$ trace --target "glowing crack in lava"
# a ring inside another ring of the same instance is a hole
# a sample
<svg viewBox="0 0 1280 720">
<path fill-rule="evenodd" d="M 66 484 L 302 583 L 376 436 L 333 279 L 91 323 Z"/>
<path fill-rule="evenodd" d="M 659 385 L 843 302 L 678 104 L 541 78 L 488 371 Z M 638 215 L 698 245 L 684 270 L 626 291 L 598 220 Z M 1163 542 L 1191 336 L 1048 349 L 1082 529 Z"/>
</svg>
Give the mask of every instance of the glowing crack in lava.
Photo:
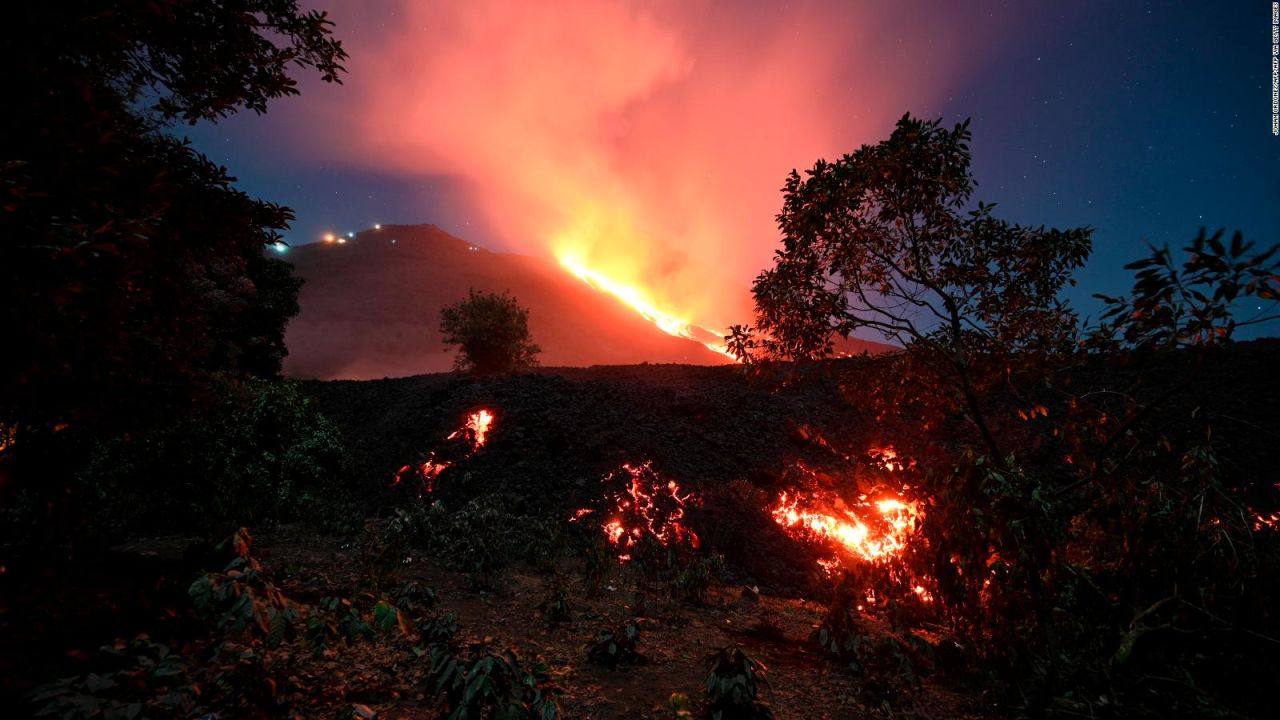
<svg viewBox="0 0 1280 720">
<path fill-rule="evenodd" d="M 663 478 L 653 470 L 651 461 L 638 465 L 626 464 L 603 478 L 605 485 L 615 483 L 619 477 L 625 479 L 625 486 L 605 495 L 605 519 L 600 525 L 608 541 L 619 551 L 618 558 L 622 564 L 631 560 L 632 552 L 648 538 L 665 547 L 684 545 L 696 549 L 700 547 L 700 539 L 683 522 L 686 504 L 696 504 L 697 500 L 690 494 L 681 495 L 677 481 Z M 576 511 L 569 522 L 575 522 L 597 511 L 591 508 L 583 508 Z"/>
<path fill-rule="evenodd" d="M 698 342 L 714 352 L 736 361 L 735 357 L 728 350 L 723 340 L 724 333 L 718 333 L 692 323 L 660 309 L 649 299 L 648 294 L 641 289 L 615 280 L 588 267 L 572 255 L 562 254 L 557 258 L 563 267 L 595 290 L 612 296 L 641 315 L 667 334 Z"/>
<path fill-rule="evenodd" d="M 469 458 L 485 445 L 495 419 L 493 413 L 487 409 L 479 409 L 467 415 L 464 424 L 446 437 L 446 441 L 462 442 L 465 451 L 461 454 L 461 459 Z M 421 488 L 426 492 L 433 492 L 435 483 L 440 475 L 455 464 L 455 460 L 438 459 L 438 450 L 432 450 L 421 464 L 403 466 L 396 474 L 391 486 L 398 486 L 406 476 L 417 476 L 421 481 Z"/>
</svg>

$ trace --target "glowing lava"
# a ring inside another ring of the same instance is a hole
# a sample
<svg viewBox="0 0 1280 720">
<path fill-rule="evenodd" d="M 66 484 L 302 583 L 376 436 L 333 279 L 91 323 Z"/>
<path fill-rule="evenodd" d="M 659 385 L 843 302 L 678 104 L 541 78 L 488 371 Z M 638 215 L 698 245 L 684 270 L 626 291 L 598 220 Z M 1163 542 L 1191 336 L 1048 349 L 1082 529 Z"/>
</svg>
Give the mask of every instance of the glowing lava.
<svg viewBox="0 0 1280 720">
<path fill-rule="evenodd" d="M 867 561 L 879 561 L 901 553 L 915 528 L 918 512 L 915 505 L 896 498 L 859 502 L 858 511 L 845 508 L 835 509 L 842 503 L 817 495 L 808 495 L 798 492 L 789 493 L 783 492 L 772 512 L 773 520 L 784 527 L 811 534 L 834 542 L 850 554 Z"/>
<path fill-rule="evenodd" d="M 728 350 L 722 339 L 725 333 L 718 333 L 692 323 L 660 309 L 649 299 L 649 295 L 641 289 L 618 281 L 588 267 L 572 255 L 563 254 L 557 259 L 564 268 L 596 290 L 612 296 L 637 312 L 667 334 L 699 342 L 707 348 L 732 360 L 737 360 Z"/>
<path fill-rule="evenodd" d="M 462 438 L 466 440 L 470 446 L 470 454 L 476 451 L 485 444 L 489 430 L 494 418 L 491 412 L 486 409 L 481 409 L 468 415 L 466 422 L 463 426 L 449 435 L 446 439 L 451 440 Z"/>
<path fill-rule="evenodd" d="M 652 467 L 651 461 L 637 466 L 625 464 L 602 479 L 605 484 L 614 483 L 620 477 L 625 478 L 625 487 L 606 495 L 606 518 L 600 525 L 607 539 L 619 552 L 619 562 L 629 562 L 632 553 L 647 537 L 666 547 L 685 545 L 695 549 L 701 546 L 698 536 L 683 523 L 686 503 L 696 502 L 690 494 L 681 495 L 677 481 L 662 478 Z M 590 507 L 575 511 L 570 523 L 579 520 L 596 511 Z"/>
<path fill-rule="evenodd" d="M 851 507 L 838 494 L 822 491 L 808 493 L 794 490 L 781 493 L 772 513 L 775 522 L 797 535 L 819 538 L 834 543 L 851 557 L 870 562 L 882 561 L 901 554 L 918 525 L 919 505 L 900 496 L 883 495 L 873 501 L 863 496 Z M 900 473 L 915 466 L 914 460 L 902 458 L 892 446 L 871 447 L 867 452 L 871 466 L 886 474 Z M 838 558 L 818 562 L 830 575 L 839 564 Z"/>
<path fill-rule="evenodd" d="M 462 426 L 447 436 L 445 441 L 462 441 L 466 450 L 462 453 L 461 459 L 469 458 L 485 445 L 495 419 L 491 411 L 487 409 L 480 409 L 469 414 Z M 455 464 L 455 460 L 439 459 L 437 450 L 432 450 L 424 462 L 418 465 L 404 465 L 396 474 L 391 486 L 399 485 L 406 476 L 415 475 L 420 479 L 422 489 L 426 492 L 433 492 L 435 483 L 440 475 Z"/>
</svg>

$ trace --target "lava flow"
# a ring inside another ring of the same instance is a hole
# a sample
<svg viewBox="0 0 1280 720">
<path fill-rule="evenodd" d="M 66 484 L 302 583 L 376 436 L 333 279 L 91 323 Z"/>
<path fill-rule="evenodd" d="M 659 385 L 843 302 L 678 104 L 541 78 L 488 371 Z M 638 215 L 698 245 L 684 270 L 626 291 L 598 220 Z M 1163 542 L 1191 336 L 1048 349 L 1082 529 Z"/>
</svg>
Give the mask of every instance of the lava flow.
<svg viewBox="0 0 1280 720">
<path fill-rule="evenodd" d="M 648 537 L 663 546 L 686 545 L 695 549 L 701 545 L 698 536 L 683 523 L 686 503 L 697 503 L 691 494 L 681 495 L 677 481 L 662 478 L 652 467 L 651 461 L 637 466 L 625 464 L 602 480 L 607 485 L 613 483 L 621 476 L 627 480 L 624 487 L 606 495 L 605 519 L 600 526 L 606 538 L 618 551 L 619 563 L 631 560 L 632 552 Z M 584 508 L 575 512 L 570 522 L 574 522 L 596 512 L 593 508 Z"/>
<path fill-rule="evenodd" d="M 698 342 L 714 352 L 736 361 L 735 357 L 727 348 L 723 340 L 724 333 L 718 333 L 685 320 L 658 308 L 643 290 L 617 281 L 588 267 L 572 255 L 562 255 L 557 258 L 564 268 L 596 290 L 612 296 L 637 312 L 667 334 Z"/>
<path fill-rule="evenodd" d="M 874 501 L 861 500 L 855 510 L 844 507 L 838 499 L 819 494 L 791 493 L 783 492 L 772 511 L 773 520 L 784 527 L 833 541 L 850 554 L 867 561 L 879 561 L 901 553 L 915 528 L 918 511 L 916 505 L 897 498 L 886 498 Z"/>
<path fill-rule="evenodd" d="M 491 411 L 487 409 L 479 409 L 469 414 L 462 426 L 447 436 L 445 441 L 461 441 L 465 450 L 461 455 L 461 459 L 469 458 L 485 445 L 495 419 Z M 433 492 L 436 480 L 443 472 L 453 466 L 457 460 L 439 459 L 437 450 L 432 450 L 421 464 L 403 466 L 396 474 L 391 486 L 399 485 L 406 476 L 417 476 L 421 481 L 424 492 Z"/>
<path fill-rule="evenodd" d="M 834 543 L 849 556 L 866 562 L 880 562 L 902 554 L 918 524 L 919 506 L 899 494 L 882 494 L 876 500 L 861 495 L 855 504 L 849 505 L 838 494 L 824 491 L 805 492 L 793 490 L 781 493 L 771 513 L 775 521 L 794 535 L 819 538 Z M 891 446 L 873 448 L 868 451 L 872 466 L 887 474 L 898 473 L 914 465 L 914 461 L 902 459 Z M 819 562 L 829 572 L 839 565 L 838 559 Z"/>
</svg>

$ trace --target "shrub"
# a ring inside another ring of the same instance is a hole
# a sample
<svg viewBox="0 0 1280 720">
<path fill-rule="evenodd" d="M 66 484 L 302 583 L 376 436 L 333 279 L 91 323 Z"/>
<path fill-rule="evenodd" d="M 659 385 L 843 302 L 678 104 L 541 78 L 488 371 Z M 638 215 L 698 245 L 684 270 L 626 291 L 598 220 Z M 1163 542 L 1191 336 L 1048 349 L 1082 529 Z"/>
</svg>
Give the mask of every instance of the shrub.
<svg viewBox="0 0 1280 720">
<path fill-rule="evenodd" d="M 297 608 L 284 595 L 265 572 L 250 551 L 251 538 L 247 530 L 242 528 L 222 545 L 233 550 L 236 556 L 222 571 L 205 573 L 190 586 L 189 593 L 197 612 L 214 620 L 218 628 L 234 638 L 248 633 L 258 635 L 271 646 L 277 645 L 292 632 L 292 623 L 298 614 Z"/>
<path fill-rule="evenodd" d="M 335 503 L 342 493 L 335 485 L 340 476 L 344 452 L 338 431 L 301 391 L 297 383 L 252 381 L 228 387 L 218 403 L 152 432 L 122 436 L 96 444 L 79 478 L 81 490 L 97 504 L 99 524 L 109 533 L 144 526 L 150 531 L 246 525 L 313 516 L 323 503 Z"/>
<path fill-rule="evenodd" d="M 27 699 L 34 707 L 36 717 L 55 717 L 67 720 L 88 720 L 95 718 L 110 720 L 152 716 L 191 717 L 196 713 L 199 690 L 191 681 L 186 662 L 164 645 L 152 642 L 143 635 L 131 642 L 101 648 L 102 657 L 111 659 L 114 670 L 61 679 L 38 687 L 28 694 Z"/>
<path fill-rule="evenodd" d="M 446 346 L 457 345 L 459 350 L 454 364 L 457 369 L 482 374 L 504 373 L 519 368 L 536 366 L 540 348 L 532 343 L 527 324 L 528 311 L 518 305 L 515 299 L 508 294 L 482 294 L 472 289 L 467 299 L 442 308 L 440 330 Z"/>
<path fill-rule="evenodd" d="M 568 621 L 572 618 L 573 610 L 568 591 L 558 578 L 550 594 L 538 607 L 542 611 L 544 619 L 549 623 L 559 623 Z"/>
<path fill-rule="evenodd" d="M 587 658 L 590 662 L 615 670 L 619 665 L 638 664 L 645 660 L 645 656 L 636 650 L 640 637 L 640 631 L 637 623 L 633 621 L 624 626 L 616 628 L 607 628 L 600 631 L 588 647 Z"/>
<path fill-rule="evenodd" d="M 761 686 L 768 686 L 765 666 L 747 655 L 741 648 L 723 648 L 707 656 L 708 673 L 706 695 L 707 699 L 706 716 L 712 720 L 764 720 L 774 718 L 773 712 L 767 704 L 757 699 Z"/>
<path fill-rule="evenodd" d="M 509 649 L 498 653 L 484 647 L 467 659 L 459 658 L 449 647 L 437 646 L 431 651 L 431 668 L 427 684 L 428 694 L 434 697 L 443 693 L 449 720 L 481 720 L 485 718 L 500 718 L 540 720 L 552 720 L 561 716 L 557 699 L 560 689 L 553 681 L 545 664 L 539 663 L 526 667 L 516 652 Z"/>
</svg>

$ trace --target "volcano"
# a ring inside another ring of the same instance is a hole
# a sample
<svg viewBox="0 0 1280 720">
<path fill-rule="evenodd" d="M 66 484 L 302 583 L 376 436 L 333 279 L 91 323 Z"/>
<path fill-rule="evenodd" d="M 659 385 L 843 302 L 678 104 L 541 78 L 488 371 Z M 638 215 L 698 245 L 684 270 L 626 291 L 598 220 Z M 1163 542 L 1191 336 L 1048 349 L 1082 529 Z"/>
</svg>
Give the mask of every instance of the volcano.
<svg viewBox="0 0 1280 720">
<path fill-rule="evenodd" d="M 454 352 L 445 348 L 439 331 L 440 309 L 467 296 L 469 289 L 485 292 L 509 291 L 528 312 L 532 339 L 541 346 L 540 363 L 549 366 L 576 366 L 660 363 L 705 365 L 726 364 L 726 358 L 694 340 L 669 335 L 617 299 L 576 278 L 552 259 L 490 251 L 428 225 L 382 225 L 337 241 L 293 246 L 284 257 L 305 281 L 298 298 L 302 310 L 287 328 L 285 374 L 295 377 L 319 379 L 374 379 L 448 371 L 453 368 Z M 878 351 L 887 346 L 853 341 L 843 352 Z"/>
</svg>

